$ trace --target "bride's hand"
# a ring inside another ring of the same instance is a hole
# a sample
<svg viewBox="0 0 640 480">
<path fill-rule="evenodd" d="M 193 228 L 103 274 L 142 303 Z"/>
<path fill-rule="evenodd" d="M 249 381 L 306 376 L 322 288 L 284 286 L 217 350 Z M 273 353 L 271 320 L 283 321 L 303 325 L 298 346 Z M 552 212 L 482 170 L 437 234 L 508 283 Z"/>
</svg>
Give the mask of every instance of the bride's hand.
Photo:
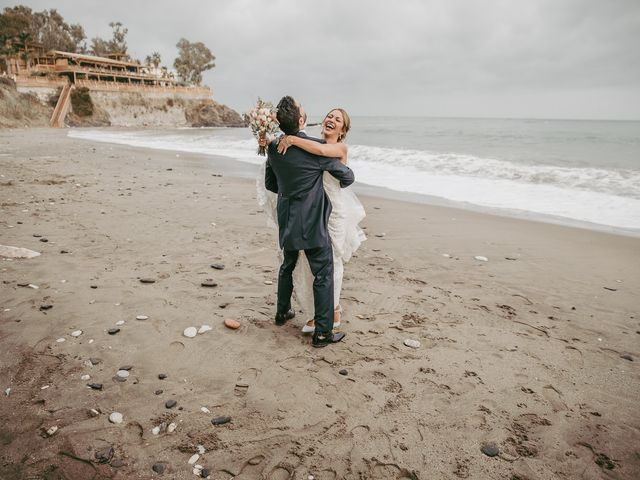
<svg viewBox="0 0 640 480">
<path fill-rule="evenodd" d="M 267 145 L 267 140 L 266 135 L 262 135 L 261 133 L 258 140 L 259 146 L 264 147 L 268 146 Z"/>
<path fill-rule="evenodd" d="M 285 154 L 287 150 L 291 145 L 292 144 L 291 137 L 287 135 L 284 135 L 280 138 L 277 149 L 279 154 Z"/>
</svg>

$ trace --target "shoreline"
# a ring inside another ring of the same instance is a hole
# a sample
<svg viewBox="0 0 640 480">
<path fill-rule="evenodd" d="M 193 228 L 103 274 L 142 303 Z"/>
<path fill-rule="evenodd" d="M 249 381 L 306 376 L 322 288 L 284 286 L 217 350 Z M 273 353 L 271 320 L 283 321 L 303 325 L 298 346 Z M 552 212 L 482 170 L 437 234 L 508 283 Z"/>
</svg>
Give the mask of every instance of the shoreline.
<svg viewBox="0 0 640 480">
<path fill-rule="evenodd" d="M 565 217 L 522 210 L 497 207 L 488 207 L 468 202 L 457 201 L 431 195 L 392 189 L 381 186 L 359 183 L 357 179 L 353 189 L 357 194 L 431 206 L 437 206 L 466 211 L 539 223 L 550 224 L 635 238 L 640 238 L 640 229 L 618 227 Z M 259 170 L 259 165 L 250 162 L 223 155 L 193 152 L 182 150 L 163 149 L 130 145 L 106 140 L 99 143 L 164 152 L 172 154 L 182 154 L 202 158 L 210 164 L 217 163 L 223 174 L 254 180 Z M 69 137 L 78 140 L 91 142 L 92 140 L 79 137 Z M 201 130 L 197 128 L 184 127 L 188 130 Z M 113 130 L 109 129 L 91 128 L 91 130 Z M 219 128 L 210 127 L 206 129 L 215 131 Z M 82 128 L 74 128 L 67 131 L 76 130 L 82 130 Z"/>
<path fill-rule="evenodd" d="M 211 479 L 306 478 L 312 474 L 317 480 L 414 478 L 633 479 L 640 469 L 639 369 L 640 242 L 632 237 L 363 195 L 367 216 L 362 223 L 368 238 L 345 268 L 342 302 L 345 342 L 317 351 L 299 331 L 308 314 L 302 311 L 283 328 L 273 325 L 278 264 L 276 230 L 269 227 L 256 202 L 255 181 L 223 173 L 224 158 L 202 161 L 203 156 L 72 139 L 58 130 L 0 132 L 1 243 L 42 252 L 38 258 L 15 260 L 0 258 L 0 390 L 0 401 L 1 477 L 12 480 L 53 472 L 64 478 L 156 478 L 151 466 L 163 462 L 171 479 L 194 479 L 189 458 L 203 448 L 197 463 L 211 469 Z M 188 326 L 213 328 L 191 339 L 182 334 Z M 489 458 L 481 448 L 495 443 L 500 455 Z M 226 317 L 241 322 L 238 331 L 223 327 Z M 113 378 L 123 366 L 131 373 L 124 383 Z M 95 455 L 111 448 L 111 457 L 101 464 Z M 112 412 L 123 414 L 123 424 L 109 423 Z M 406 348 L 405 339 L 419 340 L 420 349 Z M 227 424 L 212 426 L 212 419 L 231 416 Z M 200 284 L 211 277 L 219 285 L 210 289 Z M 87 383 L 101 383 L 101 390 L 87 388 Z"/>
</svg>

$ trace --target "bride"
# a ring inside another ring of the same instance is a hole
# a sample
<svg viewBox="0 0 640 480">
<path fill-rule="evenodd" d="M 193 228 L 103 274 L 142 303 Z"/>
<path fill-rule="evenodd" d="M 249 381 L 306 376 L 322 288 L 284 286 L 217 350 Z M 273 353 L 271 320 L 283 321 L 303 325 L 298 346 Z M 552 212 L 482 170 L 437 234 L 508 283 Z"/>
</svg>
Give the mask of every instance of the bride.
<svg viewBox="0 0 640 480">
<path fill-rule="evenodd" d="M 342 310 L 340 303 L 344 265 L 367 237 L 358 225 L 366 215 L 363 207 L 350 187 L 341 188 L 339 181 L 325 171 L 323 177 L 324 189 L 332 204 L 332 211 L 327 225 L 332 244 L 334 265 L 334 297 L 335 301 L 334 328 L 340 327 Z M 279 138 L 278 151 L 283 154 L 292 146 L 320 156 L 337 158 L 346 166 L 348 157 L 348 149 L 344 141 L 351 125 L 350 119 L 346 111 L 339 107 L 330 111 L 323 120 L 321 133 L 325 143 L 321 143 L 293 135 L 285 135 Z M 302 310 L 307 314 L 314 311 L 313 296 L 313 276 L 307 261 L 302 261 L 298 262 L 294 274 L 295 296 Z M 264 186 L 264 173 L 258 180 L 258 199 L 273 221 L 276 217 L 275 212 L 276 199 Z M 302 333 L 310 333 L 314 331 L 314 320 L 310 318 L 302 328 Z"/>
</svg>

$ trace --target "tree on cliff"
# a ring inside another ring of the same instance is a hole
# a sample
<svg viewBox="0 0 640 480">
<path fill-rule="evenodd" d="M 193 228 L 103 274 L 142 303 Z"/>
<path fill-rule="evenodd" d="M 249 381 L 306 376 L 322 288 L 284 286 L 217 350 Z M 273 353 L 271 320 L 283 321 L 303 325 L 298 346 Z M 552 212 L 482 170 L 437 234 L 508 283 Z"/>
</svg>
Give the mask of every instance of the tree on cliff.
<svg viewBox="0 0 640 480">
<path fill-rule="evenodd" d="M 215 67 L 215 57 L 207 47 L 201 42 L 190 42 L 183 38 L 176 44 L 179 54 L 174 62 L 174 66 L 181 80 L 187 83 L 200 85 L 202 81 L 202 73 Z"/>
<path fill-rule="evenodd" d="M 91 49 L 91 53 L 98 56 L 106 56 L 110 54 L 121 54 L 126 55 L 127 51 L 126 36 L 129 30 L 120 22 L 112 22 L 108 24 L 112 29 L 112 38 L 109 40 L 105 40 L 99 37 L 94 37 L 92 40 Z"/>
<path fill-rule="evenodd" d="M 86 48 L 84 41 L 86 37 L 83 27 L 78 24 L 68 24 L 60 14 L 55 9 L 45 10 L 41 12 L 33 12 L 30 8 L 22 6 L 6 7 L 0 15 L 0 48 L 5 55 L 16 53 L 22 50 L 26 52 L 28 43 L 40 43 L 47 50 L 61 50 L 71 52 L 83 52 Z"/>
</svg>

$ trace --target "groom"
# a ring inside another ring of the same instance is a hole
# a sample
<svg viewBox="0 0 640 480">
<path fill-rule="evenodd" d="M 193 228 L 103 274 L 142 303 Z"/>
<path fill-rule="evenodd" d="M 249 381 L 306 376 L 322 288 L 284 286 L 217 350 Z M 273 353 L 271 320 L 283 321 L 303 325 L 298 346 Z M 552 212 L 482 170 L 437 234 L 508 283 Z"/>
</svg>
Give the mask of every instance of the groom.
<svg viewBox="0 0 640 480">
<path fill-rule="evenodd" d="M 345 333 L 332 333 L 334 310 L 333 285 L 333 262 L 331 242 L 327 227 L 332 206 L 323 188 L 323 172 L 327 171 L 340 181 L 342 188 L 354 183 L 354 173 L 337 159 L 318 156 L 295 147 L 289 148 L 284 155 L 277 152 L 277 142 L 273 141 L 268 148 L 268 158 L 266 163 L 265 184 L 267 189 L 278 194 L 277 209 L 280 246 L 283 250 L 284 259 L 279 271 L 276 325 L 282 325 L 296 315 L 290 305 L 294 281 L 292 277 L 300 249 L 304 251 L 314 277 L 313 285 L 315 330 L 312 340 L 312 347 L 323 347 L 344 339 Z M 301 105 L 288 95 L 279 101 L 277 108 L 277 118 L 281 130 L 286 134 L 310 138 L 299 130 L 304 127 L 306 115 Z"/>
</svg>

